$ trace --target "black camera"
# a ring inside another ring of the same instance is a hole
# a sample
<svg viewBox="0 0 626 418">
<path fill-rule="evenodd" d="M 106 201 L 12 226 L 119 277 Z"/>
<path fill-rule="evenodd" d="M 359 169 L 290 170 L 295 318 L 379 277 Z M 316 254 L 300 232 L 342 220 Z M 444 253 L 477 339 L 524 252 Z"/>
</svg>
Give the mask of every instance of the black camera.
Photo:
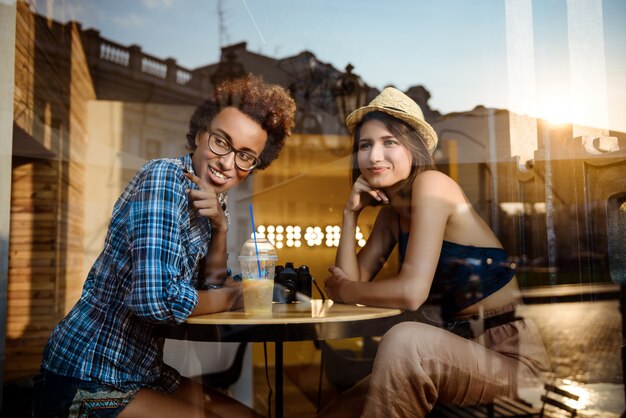
<svg viewBox="0 0 626 418">
<path fill-rule="evenodd" d="M 279 265 L 275 267 L 274 288 L 273 301 L 286 304 L 294 302 L 299 294 L 308 298 L 312 297 L 312 279 L 308 265 L 302 265 L 296 269 L 293 262 L 287 262 L 285 266 Z"/>
</svg>

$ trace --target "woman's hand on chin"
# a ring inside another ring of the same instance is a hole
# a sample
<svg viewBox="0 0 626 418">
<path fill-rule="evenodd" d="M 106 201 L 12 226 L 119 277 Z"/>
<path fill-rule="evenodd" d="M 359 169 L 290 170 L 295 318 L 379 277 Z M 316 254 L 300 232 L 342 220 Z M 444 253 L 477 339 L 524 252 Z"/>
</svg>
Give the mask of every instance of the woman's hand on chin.
<svg viewBox="0 0 626 418">
<path fill-rule="evenodd" d="M 346 211 L 358 213 L 366 206 L 370 204 L 374 200 L 381 202 L 385 204 L 389 203 L 389 200 L 384 191 L 372 187 L 363 176 L 359 176 L 353 185 L 351 193 L 344 210 Z"/>
<path fill-rule="evenodd" d="M 353 282 L 349 280 L 345 272 L 340 268 L 334 265 L 329 267 L 328 271 L 332 274 L 324 280 L 324 289 L 328 297 L 334 301 L 340 303 L 352 303 L 348 300 L 349 294 L 350 296 L 349 288 Z"/>
</svg>

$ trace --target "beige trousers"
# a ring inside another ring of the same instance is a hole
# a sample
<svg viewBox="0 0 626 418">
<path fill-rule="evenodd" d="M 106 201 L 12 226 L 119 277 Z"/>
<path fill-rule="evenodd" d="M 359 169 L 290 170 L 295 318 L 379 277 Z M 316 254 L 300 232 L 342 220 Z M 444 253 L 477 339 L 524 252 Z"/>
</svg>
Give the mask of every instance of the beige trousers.
<svg viewBox="0 0 626 418">
<path fill-rule="evenodd" d="M 541 373 L 550 369 L 548 357 L 540 335 L 534 323 L 529 320 L 518 320 L 486 330 L 474 340 L 465 339 L 443 329 L 417 322 L 404 322 L 393 327 L 383 337 L 374 364 L 372 374 L 347 391 L 341 394 L 321 411 L 320 417 L 424 417 L 437 402 L 459 405 L 472 405 L 490 403 L 499 396 L 516 397 L 518 387 L 541 384 Z M 499 310 L 485 313 L 485 317 L 500 314 Z"/>
</svg>

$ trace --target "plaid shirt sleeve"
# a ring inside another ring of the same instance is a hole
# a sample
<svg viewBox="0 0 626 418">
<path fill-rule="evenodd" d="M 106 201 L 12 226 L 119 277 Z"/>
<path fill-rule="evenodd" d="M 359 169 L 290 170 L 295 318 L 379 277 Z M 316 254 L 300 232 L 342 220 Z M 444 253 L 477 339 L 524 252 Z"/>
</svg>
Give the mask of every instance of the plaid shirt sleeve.
<svg viewBox="0 0 626 418">
<path fill-rule="evenodd" d="M 128 307 L 138 316 L 149 322 L 156 323 L 180 323 L 184 322 L 198 302 L 198 293 L 191 285 L 191 272 L 185 264 L 187 259 L 187 251 L 180 229 L 190 221 L 184 217 L 188 212 L 188 200 L 179 167 L 168 163 L 155 165 L 153 169 L 147 171 L 131 199 L 128 219 L 127 230 L 133 266 L 131 289 L 125 300 Z"/>
</svg>

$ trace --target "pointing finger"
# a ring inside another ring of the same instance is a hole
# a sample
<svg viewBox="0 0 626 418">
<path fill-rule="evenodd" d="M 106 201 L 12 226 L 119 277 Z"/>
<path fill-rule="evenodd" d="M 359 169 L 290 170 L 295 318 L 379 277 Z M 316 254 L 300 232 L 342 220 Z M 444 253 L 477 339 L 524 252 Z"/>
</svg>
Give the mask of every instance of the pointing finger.
<svg viewBox="0 0 626 418">
<path fill-rule="evenodd" d="M 183 173 L 186 177 L 200 188 L 200 189 L 205 190 L 210 189 L 208 190 L 213 190 L 213 189 L 210 184 L 201 178 L 195 175 L 193 172 L 186 169 L 183 169 Z"/>
<path fill-rule="evenodd" d="M 202 184 L 203 180 L 197 176 L 192 172 L 184 168 L 183 170 L 183 174 L 191 181 L 195 184 L 199 186 Z"/>
</svg>

